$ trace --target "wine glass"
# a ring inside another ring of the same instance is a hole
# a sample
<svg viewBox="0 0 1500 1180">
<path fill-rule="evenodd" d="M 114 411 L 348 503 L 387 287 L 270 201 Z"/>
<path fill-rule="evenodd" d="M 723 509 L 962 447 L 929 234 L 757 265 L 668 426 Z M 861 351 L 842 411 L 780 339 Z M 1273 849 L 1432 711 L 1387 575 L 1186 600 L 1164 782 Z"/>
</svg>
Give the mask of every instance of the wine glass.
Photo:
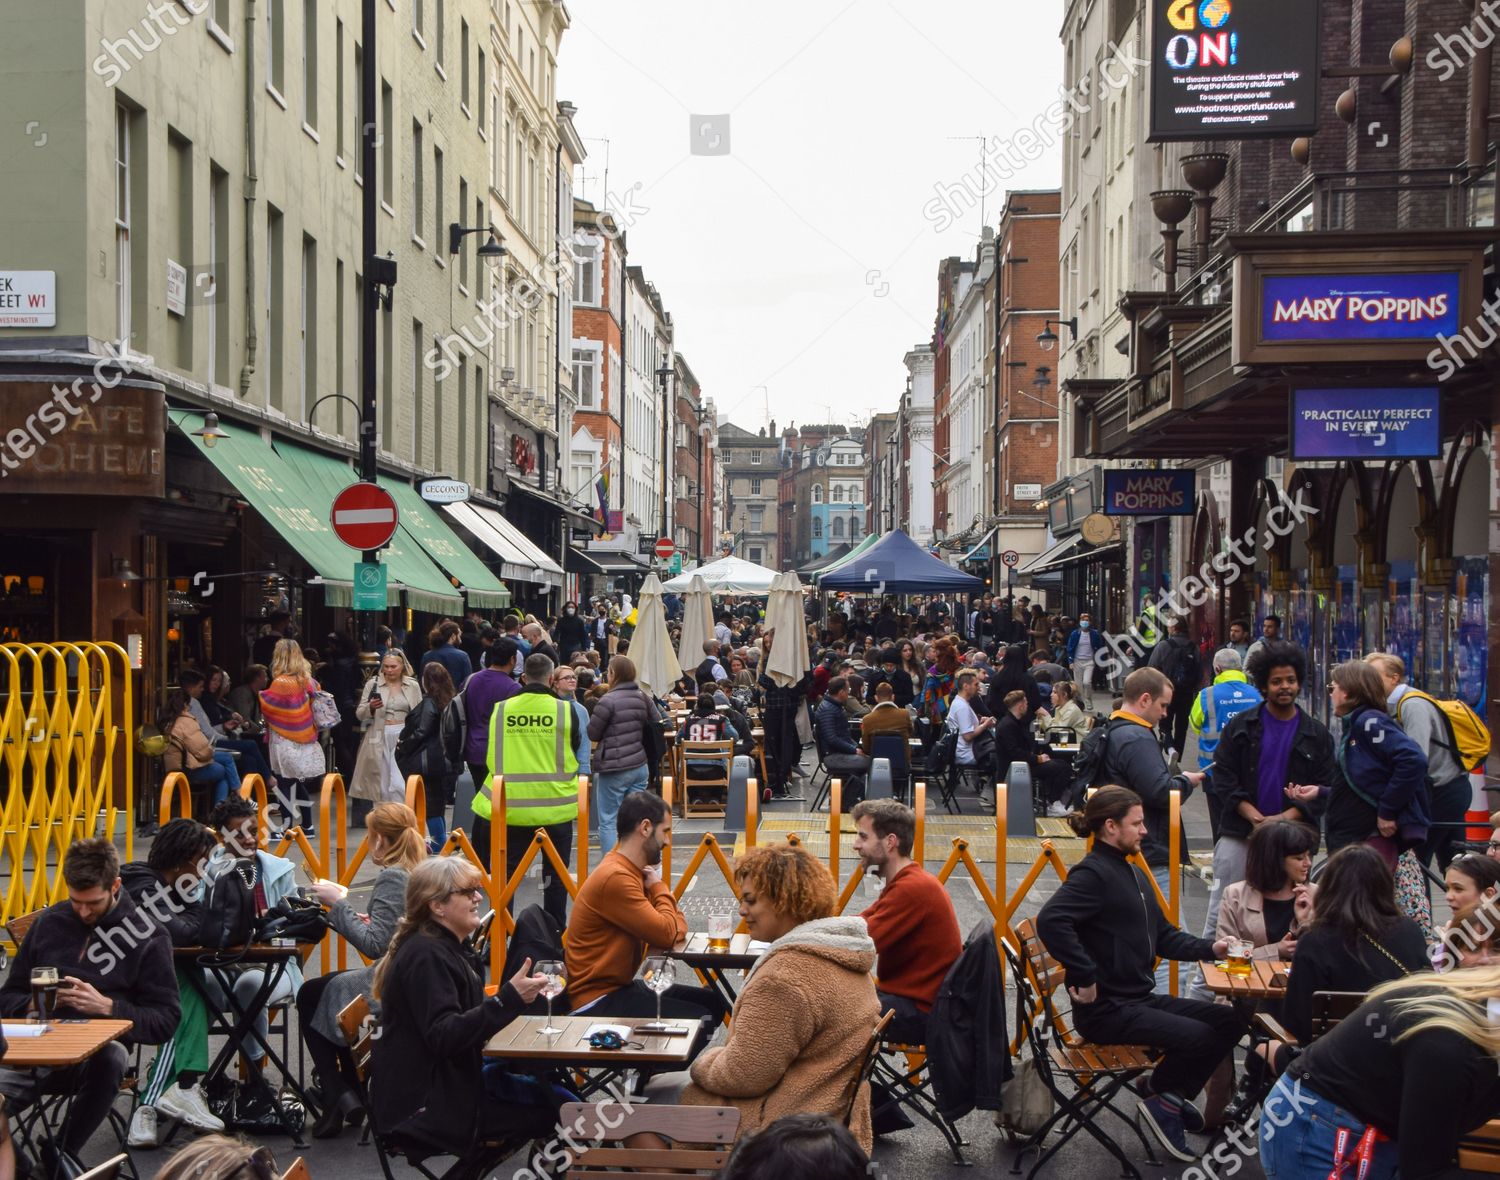
<svg viewBox="0 0 1500 1180">
<path fill-rule="evenodd" d="M 672 987 L 675 981 L 675 970 L 673 960 L 663 955 L 654 955 L 647 958 L 644 963 L 643 981 L 656 994 L 657 1004 L 656 1018 L 654 1023 L 656 1027 L 661 1027 L 663 1023 L 661 1004 L 664 993 Z"/>
<path fill-rule="evenodd" d="M 544 960 L 537 963 L 535 971 L 544 977 L 542 992 L 547 1001 L 547 1019 L 545 1027 L 540 1031 L 544 1035 L 551 1036 L 560 1034 L 563 1030 L 552 1025 L 552 1006 L 554 998 L 562 993 L 566 985 L 565 966 L 562 961 L 552 960 Z"/>
</svg>

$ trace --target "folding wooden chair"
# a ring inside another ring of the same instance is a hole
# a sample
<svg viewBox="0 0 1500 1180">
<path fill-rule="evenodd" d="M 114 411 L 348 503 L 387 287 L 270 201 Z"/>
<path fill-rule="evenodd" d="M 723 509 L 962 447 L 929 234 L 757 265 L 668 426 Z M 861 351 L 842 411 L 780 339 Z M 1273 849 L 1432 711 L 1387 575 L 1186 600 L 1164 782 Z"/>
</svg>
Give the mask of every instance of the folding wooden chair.
<svg viewBox="0 0 1500 1180">
<path fill-rule="evenodd" d="M 714 742 L 684 742 L 680 749 L 682 812 L 683 818 L 722 816 L 726 813 L 732 761 L 734 756 L 734 743 L 729 740 Z M 706 802 L 701 800 L 701 794 L 708 791 L 722 791 L 722 797 Z"/>
<path fill-rule="evenodd" d="M 889 1105 L 895 1105 L 925 1120 L 942 1134 L 958 1166 L 971 1166 L 961 1150 L 967 1145 L 955 1123 L 942 1113 L 933 1090 L 925 1046 L 893 1041 L 883 1041 L 871 1081 L 878 1082 L 890 1095 Z"/>
<path fill-rule="evenodd" d="M 1500 1174 L 1500 1119 L 1489 1122 L 1460 1139 L 1457 1155 L 1459 1169 L 1486 1174 Z"/>
<path fill-rule="evenodd" d="M 567 1151 L 567 1180 L 642 1180 L 643 1173 L 656 1178 L 666 1173 L 706 1176 L 716 1175 L 727 1163 L 738 1129 L 741 1114 L 737 1108 L 640 1104 L 627 1108 L 615 1107 L 610 1099 L 612 1109 L 607 1123 L 596 1103 L 567 1103 L 560 1109 L 559 1126 L 583 1128 L 579 1138 L 589 1144 L 575 1158 Z M 651 1135 L 670 1141 L 672 1146 L 625 1147 L 621 1141 L 637 1135 Z"/>
<path fill-rule="evenodd" d="M 860 1059 L 860 1067 L 849 1088 L 843 1121 L 846 1127 L 850 1125 L 861 1086 L 867 1084 L 872 1076 L 879 1058 L 881 1044 L 886 1030 L 894 1017 L 894 1010 L 884 1012 L 875 1026 Z"/>
<path fill-rule="evenodd" d="M 1019 1174 L 1025 1152 L 1034 1148 L 1040 1153 L 1027 1178 L 1036 1177 L 1048 1160 L 1081 1131 L 1085 1131 L 1116 1158 L 1126 1175 L 1140 1180 L 1140 1171 L 1110 1135 L 1095 1123 L 1106 1108 L 1127 1124 L 1141 1142 L 1149 1164 L 1159 1166 L 1150 1143 L 1133 1118 L 1114 1104 L 1121 1090 L 1155 1067 L 1157 1051 L 1144 1046 L 1096 1045 L 1070 1032 L 1053 999 L 1064 980 L 1064 968 L 1047 952 L 1037 934 L 1034 919 L 1027 918 L 1016 926 L 1017 950 L 1004 946 L 1017 987 L 1017 1026 L 1025 1030 L 1039 1076 L 1053 1096 L 1057 1109 L 1044 1125 L 1020 1146 L 1010 1173 Z M 1043 1149 L 1046 1136 L 1054 1130 L 1060 1132 L 1054 1144 Z"/>
<path fill-rule="evenodd" d="M 292 1163 L 280 1176 L 280 1180 L 311 1180 L 311 1174 L 305 1162 L 304 1158 L 299 1156 Z"/>
</svg>

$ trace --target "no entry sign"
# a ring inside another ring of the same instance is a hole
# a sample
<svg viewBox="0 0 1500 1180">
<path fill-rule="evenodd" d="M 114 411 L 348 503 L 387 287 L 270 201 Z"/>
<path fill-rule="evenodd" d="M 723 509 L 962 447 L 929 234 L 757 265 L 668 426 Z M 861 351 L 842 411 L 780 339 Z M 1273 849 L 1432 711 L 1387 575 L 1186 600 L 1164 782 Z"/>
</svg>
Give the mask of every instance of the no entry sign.
<svg viewBox="0 0 1500 1180">
<path fill-rule="evenodd" d="M 675 551 L 675 545 L 672 539 L 667 537 L 661 537 L 655 542 L 654 551 L 657 557 L 664 561 L 669 560 Z"/>
<path fill-rule="evenodd" d="M 390 494 L 376 484 L 360 482 L 345 487 L 334 499 L 330 518 L 334 532 L 344 544 L 361 551 L 380 549 L 389 543 L 397 527 L 398 515 L 396 503 Z"/>
</svg>

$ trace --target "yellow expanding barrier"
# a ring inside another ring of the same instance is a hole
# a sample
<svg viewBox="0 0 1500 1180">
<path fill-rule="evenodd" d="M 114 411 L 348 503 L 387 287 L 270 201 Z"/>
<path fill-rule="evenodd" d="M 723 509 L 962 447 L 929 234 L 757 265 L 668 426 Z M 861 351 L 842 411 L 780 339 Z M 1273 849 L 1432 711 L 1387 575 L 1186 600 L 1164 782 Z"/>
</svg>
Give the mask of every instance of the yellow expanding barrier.
<svg viewBox="0 0 1500 1180">
<path fill-rule="evenodd" d="M 134 766 L 133 750 L 134 674 L 125 650 L 111 642 L 0 644 L 0 839 L 0 924 L 58 900 L 65 894 L 60 871 L 62 857 L 73 840 L 99 835 L 117 838 L 122 825 L 126 857 L 133 856 Z M 116 758 L 122 752 L 123 780 L 116 773 Z"/>
</svg>

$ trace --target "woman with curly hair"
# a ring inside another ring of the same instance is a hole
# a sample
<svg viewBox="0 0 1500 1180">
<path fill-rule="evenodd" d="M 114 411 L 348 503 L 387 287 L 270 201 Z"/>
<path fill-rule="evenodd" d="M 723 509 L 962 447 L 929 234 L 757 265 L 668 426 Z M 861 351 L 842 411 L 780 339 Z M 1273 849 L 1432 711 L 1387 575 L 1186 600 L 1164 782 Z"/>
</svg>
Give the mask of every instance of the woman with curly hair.
<svg viewBox="0 0 1500 1180">
<path fill-rule="evenodd" d="M 960 666 L 957 640 L 950 636 L 943 636 L 929 645 L 927 653 L 933 664 L 928 671 L 917 704 L 919 716 L 928 720 L 932 726 L 932 732 L 936 732 L 945 721 L 954 693 L 954 678 Z"/>
<path fill-rule="evenodd" d="M 853 1093 L 867 1042 L 881 1012 L 870 973 L 875 963 L 875 948 L 862 917 L 833 917 L 838 886 L 827 868 L 804 848 L 779 845 L 753 848 L 735 864 L 735 883 L 740 896 L 739 912 L 752 937 L 771 944 L 751 970 L 734 1008 L 726 1042 L 703 1052 L 692 1065 L 682 1104 L 737 1107 L 741 1113 L 738 1133 L 743 1136 L 783 1116 L 800 1113 L 825 1113 L 842 1120 L 853 1103 L 849 1127 L 867 1152 L 873 1143 L 868 1086 Z"/>
</svg>

